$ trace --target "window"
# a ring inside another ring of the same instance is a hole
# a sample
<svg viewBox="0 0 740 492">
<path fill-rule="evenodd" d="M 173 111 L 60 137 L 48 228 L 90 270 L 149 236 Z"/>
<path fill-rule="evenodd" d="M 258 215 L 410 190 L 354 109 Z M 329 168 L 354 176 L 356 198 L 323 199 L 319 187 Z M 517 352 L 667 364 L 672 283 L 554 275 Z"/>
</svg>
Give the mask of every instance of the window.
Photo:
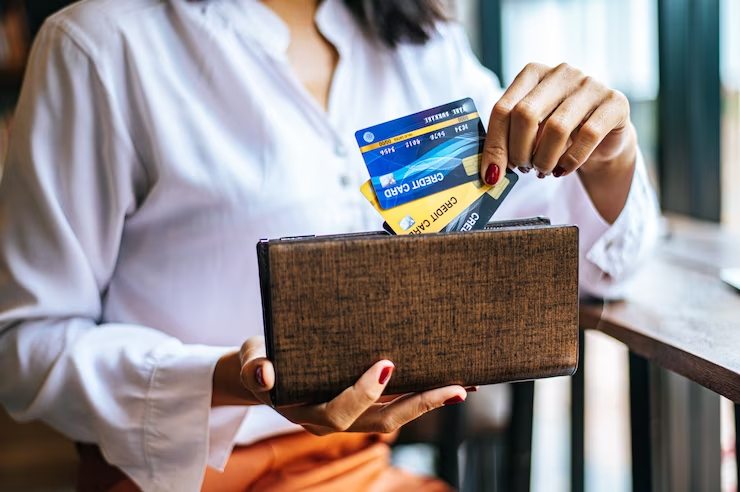
<svg viewBox="0 0 740 492">
<path fill-rule="evenodd" d="M 654 173 L 656 168 L 657 146 L 656 118 L 658 89 L 657 34 L 657 2 L 642 0 L 501 0 L 502 15 L 503 69 L 503 84 L 509 84 L 526 64 L 534 61 L 553 66 L 566 62 L 627 95 L 632 105 L 632 116 L 649 169 Z"/>
<path fill-rule="evenodd" d="M 528 62 L 538 62 L 553 66 L 566 62 L 627 95 L 631 103 L 633 121 L 637 129 L 648 169 L 657 185 L 659 68 L 658 61 L 658 0 L 495 0 L 468 0 L 458 5 L 458 14 L 465 24 L 475 52 L 497 72 L 506 87 Z M 626 349 L 620 344 L 598 333 L 587 333 L 586 340 L 589 349 L 584 362 L 586 369 L 586 449 L 585 490 L 630 490 L 629 410 Z M 569 379 L 556 379 L 536 382 L 532 480 L 532 490 L 569 490 Z M 483 28 L 476 22 L 475 11 L 491 17 L 483 19 Z M 499 47 L 492 45 L 500 38 L 500 53 L 491 53 Z M 500 26 L 500 37 L 490 32 Z"/>
<path fill-rule="evenodd" d="M 722 181 L 722 215 L 723 221 L 735 228 L 740 228 L 740 29 L 740 3 L 735 0 L 722 0 L 720 4 L 720 57 L 722 106 L 721 111 Z"/>
</svg>

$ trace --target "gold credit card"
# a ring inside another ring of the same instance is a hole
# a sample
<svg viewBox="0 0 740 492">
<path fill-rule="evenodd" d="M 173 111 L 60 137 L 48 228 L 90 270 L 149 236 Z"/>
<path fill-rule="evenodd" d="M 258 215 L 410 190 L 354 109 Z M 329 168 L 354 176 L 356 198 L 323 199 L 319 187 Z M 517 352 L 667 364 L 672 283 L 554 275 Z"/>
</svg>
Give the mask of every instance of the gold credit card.
<svg viewBox="0 0 740 492">
<path fill-rule="evenodd" d="M 383 209 L 378 201 L 371 180 L 361 185 L 361 191 L 368 200 L 385 219 L 388 225 L 396 234 L 401 235 L 440 232 L 486 193 L 497 202 L 516 180 L 517 176 L 512 173 L 507 173 L 494 188 L 479 180 L 471 181 L 443 191 L 417 199 L 389 209 Z M 483 224 L 489 219 L 489 215 Z"/>
</svg>

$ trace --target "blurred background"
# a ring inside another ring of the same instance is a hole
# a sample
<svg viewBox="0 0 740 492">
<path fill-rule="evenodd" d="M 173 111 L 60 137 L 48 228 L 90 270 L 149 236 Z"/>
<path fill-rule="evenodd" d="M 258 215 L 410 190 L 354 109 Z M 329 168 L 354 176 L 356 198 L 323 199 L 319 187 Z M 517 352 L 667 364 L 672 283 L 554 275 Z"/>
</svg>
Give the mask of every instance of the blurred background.
<svg viewBox="0 0 740 492">
<path fill-rule="evenodd" d="M 740 228 L 740 3 L 736 0 L 465 0 L 450 3 L 467 28 L 471 44 L 481 60 L 498 75 L 504 87 L 531 61 L 552 65 L 567 62 L 628 95 L 645 160 L 665 213 L 680 213 Z M 586 359 L 580 368 L 585 371 L 585 490 L 631 491 L 628 374 L 628 354 L 624 346 L 603 334 L 590 331 L 586 333 Z M 570 490 L 570 386 L 566 380 L 536 382 L 533 445 L 532 491 Z M 722 430 L 722 490 L 737 491 L 733 403 L 723 399 L 721 408 Z"/>
<path fill-rule="evenodd" d="M 652 180 L 658 190 L 664 211 L 725 223 L 740 230 L 740 0 L 447 0 L 450 10 L 465 26 L 475 52 L 506 87 L 529 61 L 556 65 L 565 61 L 626 94 L 632 103 L 632 115 Z M 585 489 L 591 491 L 631 491 L 628 377 L 627 351 L 621 344 L 597 332 L 586 333 L 587 356 L 580 366 L 585 375 Z M 14 425 L 0 409 L 0 491 L 27 490 L 72 490 L 76 459 L 73 445 L 40 424 Z M 571 489 L 570 438 L 570 385 L 568 377 L 536 382 L 532 458 L 531 489 L 537 491 L 565 491 Z M 46 16 L 70 2 L 63 0 L 0 0 L 0 156 L 4 156 L 13 112 L 33 36 Z M 722 406 L 722 488 L 726 492 L 737 491 L 732 403 L 725 400 Z M 397 447 L 394 458 L 399 465 L 426 473 L 434 473 L 435 447 L 422 444 L 409 444 Z M 486 401 L 485 391 L 475 397 L 481 406 L 506 419 L 508 399 Z M 460 447 L 460 458 L 470 461 L 471 448 Z"/>
</svg>

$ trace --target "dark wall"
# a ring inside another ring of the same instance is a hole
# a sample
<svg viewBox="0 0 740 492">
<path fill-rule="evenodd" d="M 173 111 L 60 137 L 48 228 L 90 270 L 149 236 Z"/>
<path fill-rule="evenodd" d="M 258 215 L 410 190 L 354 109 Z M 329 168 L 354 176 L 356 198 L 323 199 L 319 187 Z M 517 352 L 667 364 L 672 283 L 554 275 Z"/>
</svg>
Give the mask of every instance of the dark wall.
<svg viewBox="0 0 740 492">
<path fill-rule="evenodd" d="M 16 4 L 23 4 L 27 13 L 29 21 L 29 25 L 31 36 L 35 36 L 42 23 L 48 16 L 62 8 L 74 2 L 71 0 L 0 0 L 0 11 L 5 12 L 9 5 Z"/>
<path fill-rule="evenodd" d="M 29 24 L 31 35 L 34 36 L 43 22 L 49 15 L 74 2 L 69 0 L 26 0 L 26 9 L 29 20 Z"/>
</svg>

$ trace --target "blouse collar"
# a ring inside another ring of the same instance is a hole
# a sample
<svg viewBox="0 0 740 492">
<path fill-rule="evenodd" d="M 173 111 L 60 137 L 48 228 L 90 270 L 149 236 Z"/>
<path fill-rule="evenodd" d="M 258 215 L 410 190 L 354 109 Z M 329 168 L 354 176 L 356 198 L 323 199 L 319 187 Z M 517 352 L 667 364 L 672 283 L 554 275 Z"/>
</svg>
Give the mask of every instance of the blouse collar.
<svg viewBox="0 0 740 492">
<path fill-rule="evenodd" d="M 247 36 L 260 45 L 273 56 L 283 58 L 290 43 L 290 32 L 288 27 L 278 15 L 258 0 L 215 0 L 221 8 L 223 20 L 238 30 L 239 34 Z M 347 8 L 341 0 L 323 0 L 319 6 L 315 18 L 317 26 L 322 35 L 335 46 L 341 57 L 349 56 L 353 41 L 360 32 L 355 20 Z"/>
</svg>

